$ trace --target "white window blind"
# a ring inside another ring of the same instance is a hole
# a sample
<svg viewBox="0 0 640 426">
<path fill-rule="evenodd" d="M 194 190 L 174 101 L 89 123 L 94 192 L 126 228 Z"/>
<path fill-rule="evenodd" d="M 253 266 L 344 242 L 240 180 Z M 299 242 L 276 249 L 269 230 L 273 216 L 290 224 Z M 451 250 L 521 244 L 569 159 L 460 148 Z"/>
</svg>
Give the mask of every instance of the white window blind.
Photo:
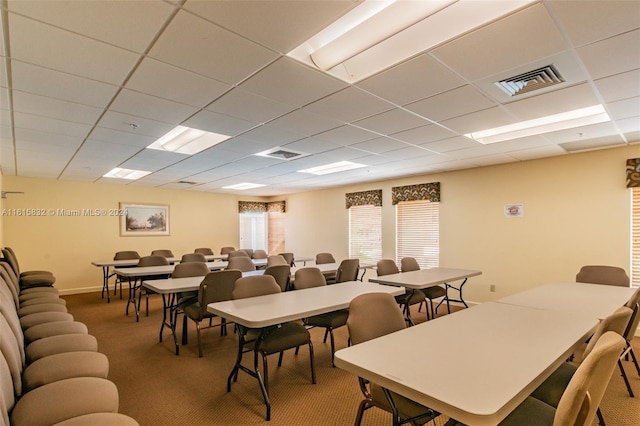
<svg viewBox="0 0 640 426">
<path fill-rule="evenodd" d="M 267 213 L 260 213 L 248 212 L 239 214 L 240 224 L 240 248 L 247 248 L 267 250 Z"/>
<path fill-rule="evenodd" d="M 396 204 L 396 261 L 399 265 L 402 257 L 414 257 L 422 268 L 439 266 L 439 202 L 421 201 L 403 201 Z"/>
<path fill-rule="evenodd" d="M 631 229 L 632 233 L 631 238 L 631 284 L 635 287 L 640 286 L 640 188 L 634 187 L 632 190 L 632 220 Z"/>
<path fill-rule="evenodd" d="M 284 225 L 285 213 L 275 212 L 268 212 L 268 248 L 267 252 L 270 254 L 275 254 L 285 252 L 285 238 Z"/>
<path fill-rule="evenodd" d="M 368 205 L 354 206 L 349 208 L 349 258 L 359 258 L 362 263 L 376 263 L 382 256 L 381 236 L 382 230 L 382 208 L 378 206 Z"/>
</svg>

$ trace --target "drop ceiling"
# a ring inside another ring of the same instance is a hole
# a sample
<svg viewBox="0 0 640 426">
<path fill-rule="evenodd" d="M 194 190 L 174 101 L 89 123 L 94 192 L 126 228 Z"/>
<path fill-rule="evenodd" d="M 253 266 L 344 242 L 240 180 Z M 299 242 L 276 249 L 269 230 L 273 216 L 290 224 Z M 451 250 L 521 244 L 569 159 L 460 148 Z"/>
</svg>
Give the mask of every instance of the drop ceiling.
<svg viewBox="0 0 640 426">
<path fill-rule="evenodd" d="M 26 1 L 2 0 L 2 32 L 0 90 L 0 165 L 3 175 L 155 187 L 210 192 L 236 192 L 221 187 L 246 182 L 261 183 L 267 186 L 242 192 L 247 195 L 270 196 L 397 177 L 477 167 L 561 155 L 579 151 L 623 146 L 640 140 L 640 1 L 539 1 L 477 29 L 436 46 L 361 81 L 350 84 L 288 57 L 287 53 L 359 4 L 355 1 Z M 467 133 L 593 105 L 602 103 L 613 121 L 488 145 L 463 137 Z M 145 149 L 149 144 L 179 124 L 233 137 L 194 156 Z M 566 82 L 510 97 L 493 83 L 551 64 Z M 368 167 L 324 176 L 302 174 L 297 171 L 347 159 Z M 136 181 L 101 177 L 114 167 L 147 170 L 153 173 Z M 305 154 L 292 160 L 254 155 L 274 148 Z"/>
</svg>

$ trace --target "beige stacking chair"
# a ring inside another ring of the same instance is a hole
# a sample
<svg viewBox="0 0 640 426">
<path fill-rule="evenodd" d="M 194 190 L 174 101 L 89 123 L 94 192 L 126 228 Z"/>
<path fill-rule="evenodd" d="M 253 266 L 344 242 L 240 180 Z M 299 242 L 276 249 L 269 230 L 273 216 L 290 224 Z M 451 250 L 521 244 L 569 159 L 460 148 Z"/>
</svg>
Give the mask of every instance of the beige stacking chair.
<svg viewBox="0 0 640 426">
<path fill-rule="evenodd" d="M 612 285 L 617 286 L 630 287 L 630 280 L 624 269 L 615 266 L 593 265 L 588 265 L 582 267 L 576 276 L 576 282 Z"/>
<path fill-rule="evenodd" d="M 359 259 L 346 259 L 341 261 L 336 274 L 335 282 L 338 283 L 351 281 L 355 281 L 358 279 L 359 265 Z"/>
<path fill-rule="evenodd" d="M 425 301 L 425 295 L 421 290 L 414 289 L 408 304 L 406 299 L 406 295 L 395 296 L 397 303 L 402 307 L 408 319 L 410 317 L 409 312 L 410 306 L 421 303 Z M 377 275 L 380 276 L 395 274 L 400 272 L 400 271 L 395 263 L 392 259 L 382 259 L 377 262 Z M 428 312 L 427 314 L 427 320 L 428 318 Z"/>
<path fill-rule="evenodd" d="M 446 289 L 439 285 L 425 288 L 420 290 L 425 296 L 425 298 L 429 300 L 429 305 L 426 309 L 427 315 L 427 319 L 431 318 L 435 318 L 435 311 L 433 303 L 433 300 L 446 296 Z M 421 269 L 416 259 L 412 257 L 405 257 L 401 259 L 401 271 L 404 272 L 417 270 Z M 426 299 L 425 304 L 426 306 Z M 421 304 L 422 307 L 422 301 Z"/>
<path fill-rule="evenodd" d="M 211 248 L 196 248 L 193 253 L 197 253 L 205 255 L 214 255 L 214 253 Z"/>
<path fill-rule="evenodd" d="M 139 260 L 141 257 L 137 251 L 119 251 L 115 253 L 113 260 Z M 122 300 L 122 283 L 127 280 L 120 275 L 113 273 L 115 274 L 111 274 L 116 276 L 114 286 L 114 296 L 117 292 L 119 286 L 120 288 L 120 297 Z M 125 268 L 128 266 L 120 266 L 117 268 Z"/>
<path fill-rule="evenodd" d="M 243 272 L 255 271 L 256 269 L 255 265 L 252 260 L 252 259 L 245 255 L 244 256 L 230 257 L 228 261 L 227 268 L 225 269 L 232 269 L 239 270 Z"/>
<path fill-rule="evenodd" d="M 272 275 L 280 287 L 282 292 L 290 290 L 291 267 L 285 263 L 281 265 L 275 265 L 269 266 L 264 270 L 264 275 Z"/>
</svg>

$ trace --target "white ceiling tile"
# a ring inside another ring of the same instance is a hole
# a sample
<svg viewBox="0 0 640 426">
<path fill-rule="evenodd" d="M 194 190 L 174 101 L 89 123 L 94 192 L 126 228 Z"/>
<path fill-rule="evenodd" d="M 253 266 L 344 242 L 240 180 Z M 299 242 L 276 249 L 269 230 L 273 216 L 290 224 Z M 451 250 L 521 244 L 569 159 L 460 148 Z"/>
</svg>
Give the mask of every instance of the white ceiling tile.
<svg viewBox="0 0 640 426">
<path fill-rule="evenodd" d="M 304 138 L 303 134 L 291 132 L 290 130 L 284 130 L 265 125 L 246 132 L 241 137 L 265 146 L 264 150 L 298 140 Z"/>
<path fill-rule="evenodd" d="M 184 11 L 180 11 L 149 52 L 148 56 L 229 84 L 235 84 L 245 79 L 276 58 L 277 54 L 231 32 Z"/>
<path fill-rule="evenodd" d="M 517 101 L 512 102 L 506 105 L 506 109 L 512 113 L 520 120 L 527 120 L 587 107 L 600 104 L 600 102 L 589 84 L 584 83 L 578 85 L 562 89 Z"/>
<path fill-rule="evenodd" d="M 618 135 L 614 125 L 611 121 L 602 123 L 570 129 L 553 132 L 545 134 L 544 137 L 551 142 L 557 144 L 563 144 L 570 143 L 574 141 L 578 143 L 588 140 L 612 136 L 613 140 L 622 141 L 622 138 Z"/>
<path fill-rule="evenodd" d="M 144 149 L 133 157 L 124 162 L 120 167 L 134 170 L 155 171 L 168 166 L 186 157 L 186 155 L 182 154 L 174 153 L 163 151 L 148 149 Z"/>
<path fill-rule="evenodd" d="M 151 119 L 144 118 L 130 114 L 126 114 L 110 110 L 105 112 L 98 123 L 99 126 L 107 128 L 136 134 L 149 136 L 156 139 L 162 136 L 171 130 L 175 125 L 170 124 Z"/>
<path fill-rule="evenodd" d="M 303 106 L 346 87 L 344 83 L 337 80 L 287 58 L 281 58 L 250 78 L 239 87 L 243 89 L 280 102 L 298 107 Z"/>
<path fill-rule="evenodd" d="M 561 155 L 568 153 L 558 145 L 547 145 L 534 148 L 510 152 L 510 155 L 514 158 L 522 161 Z"/>
<path fill-rule="evenodd" d="M 402 142 L 389 138 L 383 137 L 379 137 L 379 138 L 363 142 L 350 145 L 350 147 L 356 149 L 364 151 L 367 153 L 379 154 L 410 147 L 406 143 Z"/>
<path fill-rule="evenodd" d="M 415 115 L 401 109 L 393 109 L 395 110 L 388 111 L 353 123 L 355 126 L 364 128 L 382 135 L 388 135 L 396 133 L 400 131 L 406 130 L 430 124 L 429 122 Z"/>
<path fill-rule="evenodd" d="M 297 141 L 283 145 L 284 149 L 290 149 L 296 151 L 310 154 L 314 154 L 326 151 L 337 149 L 342 147 L 342 145 L 317 138 L 313 137 L 314 138 L 307 138 Z"/>
<path fill-rule="evenodd" d="M 626 118 L 636 117 L 640 117 L 640 97 L 636 97 L 614 102 L 608 103 L 608 110 L 610 117 L 618 122 Z"/>
<path fill-rule="evenodd" d="M 43 96 L 101 108 L 110 102 L 119 89 L 118 87 L 86 78 L 80 77 L 14 60 L 11 64 L 13 89 Z"/>
<path fill-rule="evenodd" d="M 11 13 L 9 15 L 11 47 L 12 58 L 18 60 L 111 84 L 120 85 L 132 69 L 140 56 L 135 53 L 97 41 Z"/>
<path fill-rule="evenodd" d="M 631 71 L 639 68 L 640 58 L 640 30 L 636 30 L 580 48 L 579 47 L 578 52 L 582 58 L 583 62 L 593 79 L 598 79 L 615 74 Z"/>
<path fill-rule="evenodd" d="M 339 145 L 350 145 L 354 143 L 360 142 L 381 137 L 376 133 L 350 125 L 345 125 L 313 136 L 316 139 L 327 141 Z"/>
<path fill-rule="evenodd" d="M 183 125 L 189 127 L 229 136 L 235 136 L 245 132 L 258 125 L 248 121 L 206 110 L 202 110 L 192 116 L 188 119 L 182 122 Z"/>
<path fill-rule="evenodd" d="M 90 125 L 66 121 L 29 114 L 14 112 L 14 124 L 16 128 L 19 128 L 35 130 L 78 137 L 82 138 L 86 137 L 92 127 Z"/>
<path fill-rule="evenodd" d="M 110 110 L 117 112 L 173 124 L 180 124 L 187 118 L 199 110 L 195 107 L 167 100 L 142 93 L 124 89 L 118 95 L 111 105 Z"/>
<path fill-rule="evenodd" d="M 15 111 L 29 114 L 78 123 L 92 125 L 99 119 L 102 110 L 98 108 L 59 100 L 17 91 L 13 91 L 13 106 Z"/>
<path fill-rule="evenodd" d="M 232 87 L 229 85 L 155 60 L 150 58 L 145 58 L 128 81 L 126 87 L 132 90 L 167 99 L 196 107 L 203 108 Z"/>
<path fill-rule="evenodd" d="M 478 142 L 462 136 L 423 144 L 420 145 L 424 148 L 437 153 L 446 153 L 452 151 L 473 148 L 478 146 Z"/>
<path fill-rule="evenodd" d="M 594 1 L 555 0 L 548 5 L 560 19 L 574 45 L 580 46 L 610 37 L 640 27 L 640 2 L 636 1 L 621 0 Z"/>
<path fill-rule="evenodd" d="M 155 141 L 155 137 L 137 134 L 132 132 L 128 132 L 111 129 L 103 127 L 95 127 L 90 136 L 90 139 L 99 141 L 108 142 L 116 146 L 125 145 L 134 148 L 138 151 L 141 149 L 146 147 Z"/>
<path fill-rule="evenodd" d="M 394 105 L 387 102 L 366 92 L 353 87 L 349 87 L 345 89 L 321 99 L 306 106 L 305 108 L 312 112 L 330 117 L 347 123 L 359 120 L 394 108 Z"/>
<path fill-rule="evenodd" d="M 306 136 L 310 136 L 340 127 L 343 123 L 337 121 L 330 117 L 313 113 L 309 111 L 306 109 L 299 109 L 269 122 L 270 127 L 291 131 Z"/>
<path fill-rule="evenodd" d="M 464 84 L 463 79 L 426 54 L 422 54 L 414 58 L 402 63 L 358 83 L 356 85 L 371 93 L 393 102 L 398 105 L 403 105 L 453 89 Z"/>
<path fill-rule="evenodd" d="M 581 140 L 576 140 L 569 142 L 558 144 L 564 149 L 569 152 L 605 148 L 609 148 L 617 146 L 621 146 L 625 144 L 625 142 L 619 135 L 610 135 L 596 138 Z"/>
<path fill-rule="evenodd" d="M 292 111 L 294 107 L 251 93 L 245 91 L 238 88 L 235 88 L 205 108 L 205 109 L 224 114 L 256 123 L 264 123 Z"/>
<path fill-rule="evenodd" d="M 419 145 L 430 142 L 449 138 L 457 136 L 456 134 L 441 126 L 436 124 L 429 125 L 420 127 L 395 133 L 391 135 L 394 138 L 409 143 Z"/>
<path fill-rule="evenodd" d="M 236 33 L 255 41 L 265 46 L 282 53 L 288 52 L 325 27 L 327 22 L 332 22 L 358 4 L 350 0 L 285 2 L 280 1 L 241 2 L 219 1 L 187 1 L 185 8 Z"/>
<path fill-rule="evenodd" d="M 442 121 L 440 124 L 462 135 L 467 133 L 474 132 L 513 123 L 517 120 L 503 109 L 499 107 L 494 107 L 475 112 L 462 116 Z"/>
<path fill-rule="evenodd" d="M 594 82 L 600 94 L 605 102 L 611 102 L 640 96 L 640 68 L 635 70 L 599 79 Z"/>
<path fill-rule="evenodd" d="M 446 119 L 463 115 L 473 111 L 489 108 L 496 104 L 469 84 L 407 105 L 406 104 L 405 108 L 433 121 L 438 122 Z"/>
</svg>

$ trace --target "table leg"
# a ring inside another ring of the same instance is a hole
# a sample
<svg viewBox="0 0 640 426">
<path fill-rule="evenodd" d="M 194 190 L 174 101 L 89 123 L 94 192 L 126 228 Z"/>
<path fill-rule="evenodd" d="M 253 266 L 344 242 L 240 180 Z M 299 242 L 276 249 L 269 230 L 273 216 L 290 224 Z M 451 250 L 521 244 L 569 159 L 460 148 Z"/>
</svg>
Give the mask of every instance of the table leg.
<svg viewBox="0 0 640 426">
<path fill-rule="evenodd" d="M 409 291 L 406 291 L 405 296 L 405 302 L 406 320 L 409 324 L 411 326 L 415 325 L 411 317 L 410 307 L 409 303 L 415 292 L 415 289 L 409 289 Z"/>
<path fill-rule="evenodd" d="M 130 314 L 129 313 L 129 307 L 132 302 L 135 311 L 136 317 L 136 322 L 139 322 L 139 313 L 138 306 L 136 302 L 136 291 L 139 287 L 137 284 L 137 278 L 134 278 L 132 283 L 132 277 L 128 277 L 129 289 L 129 298 L 127 302 L 126 309 L 126 315 Z"/>
<path fill-rule="evenodd" d="M 448 313 L 451 313 L 450 308 L 450 302 L 458 302 L 463 304 L 465 308 L 469 308 L 467 304 L 464 300 L 462 295 L 463 285 L 467 282 L 468 278 L 464 278 L 462 282 L 459 287 L 454 286 L 447 283 L 445 283 L 445 289 L 446 293 L 444 298 L 439 302 L 435 309 L 435 313 L 437 313 L 439 308 L 442 303 L 446 301 Z M 453 299 L 448 296 L 449 289 L 452 289 L 459 292 L 459 299 Z"/>
<path fill-rule="evenodd" d="M 103 285 L 101 295 L 103 299 L 106 292 L 108 304 L 109 302 L 110 304 L 110 295 L 108 287 L 108 281 L 110 277 L 109 270 L 109 266 L 104 266 L 102 267 L 103 277 Z"/>
</svg>

